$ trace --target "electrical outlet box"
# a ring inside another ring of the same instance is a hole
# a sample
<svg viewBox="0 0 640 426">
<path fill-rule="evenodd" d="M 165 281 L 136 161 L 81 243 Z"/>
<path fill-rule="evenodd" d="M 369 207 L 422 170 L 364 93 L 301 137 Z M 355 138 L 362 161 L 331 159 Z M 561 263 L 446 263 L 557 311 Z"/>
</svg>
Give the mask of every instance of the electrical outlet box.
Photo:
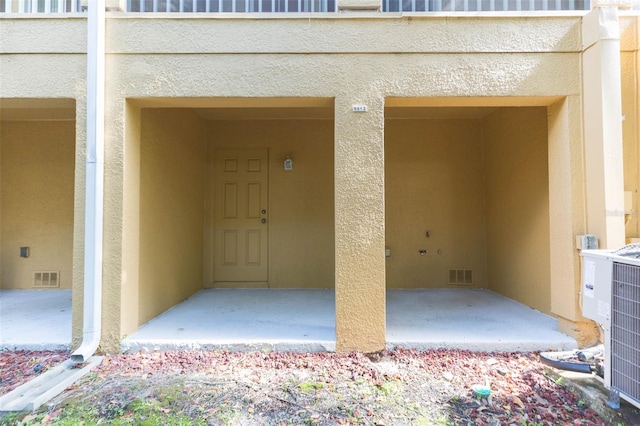
<svg viewBox="0 0 640 426">
<path fill-rule="evenodd" d="M 598 241 L 597 236 L 588 234 L 586 235 L 580 235 L 576 236 L 576 248 L 580 250 L 594 250 L 598 248 Z"/>
</svg>

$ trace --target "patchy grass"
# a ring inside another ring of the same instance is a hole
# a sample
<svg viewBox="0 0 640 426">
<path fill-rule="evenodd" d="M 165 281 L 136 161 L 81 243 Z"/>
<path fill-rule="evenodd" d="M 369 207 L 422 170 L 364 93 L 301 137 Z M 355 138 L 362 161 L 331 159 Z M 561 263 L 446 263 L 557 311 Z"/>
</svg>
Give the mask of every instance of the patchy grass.
<svg viewBox="0 0 640 426">
<path fill-rule="evenodd" d="M 395 350 L 369 357 L 359 353 L 345 354 L 324 353 L 304 354 L 262 352 L 240 353 L 190 351 L 109 356 L 100 367 L 35 413 L 13 414 L 0 419 L 0 425 L 90 425 L 101 424 L 124 425 L 405 425 L 488 425 L 510 424 L 530 426 L 566 424 L 605 425 L 594 412 L 567 390 L 546 378 L 535 354 L 474 353 L 462 351 L 417 351 Z M 477 383 L 488 384 L 493 392 L 489 398 L 475 398 L 470 387 Z"/>
</svg>

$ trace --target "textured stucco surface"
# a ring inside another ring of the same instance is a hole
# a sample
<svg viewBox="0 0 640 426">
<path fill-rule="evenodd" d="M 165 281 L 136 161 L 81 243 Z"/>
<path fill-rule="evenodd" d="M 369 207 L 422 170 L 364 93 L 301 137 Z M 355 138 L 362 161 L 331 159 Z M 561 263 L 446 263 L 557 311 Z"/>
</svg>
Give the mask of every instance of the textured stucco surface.
<svg viewBox="0 0 640 426">
<path fill-rule="evenodd" d="M 0 98 L 78 98 L 86 90 L 85 83 L 86 66 L 85 55 L 67 55 L 63 54 L 47 55 L 35 54 L 0 54 Z"/>
<path fill-rule="evenodd" d="M 440 288 L 448 286 L 449 269 L 471 269 L 473 273 L 473 287 L 486 287 L 486 227 L 484 181 L 483 128 L 481 119 L 399 119 L 385 120 L 385 191 L 386 213 L 386 247 L 391 250 L 391 257 L 386 260 L 387 288 Z M 419 254 L 420 249 L 428 250 L 424 255 Z M 432 234 L 426 238 L 427 230 Z"/>
<path fill-rule="evenodd" d="M 547 145 L 547 113 L 545 108 L 507 108 L 497 110 L 484 119 L 485 156 L 486 162 L 487 255 L 489 288 L 508 297 L 546 313 L 550 313 L 550 277 L 549 266 L 550 258 L 548 152 Z"/>
<path fill-rule="evenodd" d="M 582 109 L 580 97 L 568 97 L 548 107 L 548 123 L 549 201 L 550 256 L 551 288 L 551 309 L 552 313 L 567 320 L 561 324 L 566 324 L 579 318 L 580 260 L 574 241 L 575 235 L 586 233 L 584 169 L 584 157 L 582 137 L 582 124 L 580 118 Z"/>
<path fill-rule="evenodd" d="M 144 323 L 202 288 L 204 215 L 203 201 L 205 144 L 203 136 L 204 125 L 194 112 L 186 110 L 142 110 L 140 161 L 140 240 L 139 287 L 139 322 Z"/>
<path fill-rule="evenodd" d="M 1 263 L 0 288 L 11 289 L 33 289 L 33 274 L 37 271 L 59 271 L 59 287 L 69 289 L 72 285 L 73 229 L 74 223 L 74 179 L 75 123 L 71 121 L 50 122 L 38 121 L 0 121 L 0 229 L 0 257 Z M 29 257 L 22 259 L 19 255 L 22 245 L 30 248 Z"/>
<path fill-rule="evenodd" d="M 359 10 L 363 9 L 376 10 L 380 10 L 381 6 L 380 2 L 376 0 L 338 0 L 338 10 Z"/>
<path fill-rule="evenodd" d="M 120 331 L 120 335 L 129 335 L 135 331 L 139 325 L 140 311 L 139 307 L 140 295 L 140 257 L 141 253 L 140 226 L 141 219 L 140 212 L 140 195 L 141 113 L 141 109 L 127 103 L 125 107 L 125 120 L 126 124 L 125 135 L 125 149 L 128 154 L 125 163 L 123 173 L 123 233 L 126 239 L 126 245 L 122 252 L 121 290 L 120 295 L 120 323 L 115 325 Z"/>
<path fill-rule="evenodd" d="M 640 159 L 638 131 L 638 86 L 637 82 L 638 74 L 637 50 L 629 52 L 621 52 L 622 110 L 624 116 L 623 127 L 623 147 L 624 191 L 632 191 L 632 203 L 633 213 L 625 217 L 625 237 L 630 238 L 639 238 L 638 203 L 638 188 L 640 181 L 638 170 L 640 166 Z"/>
<path fill-rule="evenodd" d="M 349 103 L 344 99 L 336 100 L 335 168 L 336 288 L 336 349 L 340 351 L 360 350 L 370 352 L 384 349 L 386 332 L 384 226 L 384 101 L 367 92 L 369 96 L 358 99 L 369 106 L 369 113 L 357 114 L 351 112 Z"/>
<path fill-rule="evenodd" d="M 621 72 L 622 94 L 622 112 L 624 116 L 623 127 L 624 180 L 624 190 L 632 192 L 632 203 L 633 213 L 626 218 L 625 235 L 628 239 L 640 237 L 640 222 L 638 218 L 638 189 L 640 185 L 640 149 L 639 104 L 640 92 L 638 86 L 638 72 L 639 68 L 638 57 L 639 36 L 638 27 L 638 19 L 627 16 L 620 16 L 621 36 Z"/>
<path fill-rule="evenodd" d="M 393 14 L 377 14 L 355 15 L 350 13 L 342 15 L 331 14 L 295 17 L 290 14 L 271 14 L 268 20 L 262 15 L 245 15 L 215 14 L 193 17 L 178 16 L 147 19 L 136 14 L 123 19 L 110 19 L 107 28 L 107 52 L 112 53 L 300 53 L 376 52 L 423 53 L 454 52 L 458 53 L 481 52 L 578 52 L 581 46 L 579 16 L 558 16 L 542 18 L 523 17 L 491 17 L 480 19 L 459 14 L 440 14 L 427 17 L 418 14 L 403 17 Z M 167 34 L 180 34 L 182 37 L 167 37 Z M 148 18 L 155 15 L 143 14 Z"/>
<path fill-rule="evenodd" d="M 458 106 L 490 104 L 493 97 L 511 101 L 501 106 L 523 105 L 520 100 L 535 97 L 549 106 L 549 229 L 557 238 L 550 240 L 551 312 L 571 322 L 578 318 L 579 264 L 572 237 L 587 230 L 584 205 L 582 90 L 582 14 L 537 15 L 478 18 L 467 15 L 384 16 L 353 13 L 316 18 L 275 16 L 271 17 L 206 15 L 155 18 L 152 14 L 137 15 L 108 14 L 106 128 L 103 349 L 118 350 L 120 337 L 138 322 L 137 313 L 129 313 L 128 295 L 136 293 L 137 259 L 141 252 L 140 184 L 140 131 L 134 99 L 163 98 L 164 106 L 194 107 L 205 98 L 335 98 L 333 164 L 336 313 L 337 349 L 379 350 L 385 347 L 385 245 L 384 106 L 386 98 L 429 99 L 455 98 Z M 83 50 L 86 29 L 82 18 L 52 19 L 1 18 L 0 35 L 0 59 L 0 98 L 68 97 L 77 100 L 74 260 L 74 340 L 76 344 L 81 331 L 84 187 L 84 98 L 86 65 Z M 353 113 L 353 104 L 368 105 L 368 113 Z M 56 40 L 49 40 L 48 25 L 52 25 Z"/>
<path fill-rule="evenodd" d="M 61 14 L 54 18 L 30 15 L 13 16 L 9 19 L 0 18 L 0 53 L 35 53 L 39 54 L 46 53 L 60 54 L 65 53 L 85 53 L 87 44 L 86 16 L 82 14 Z"/>
</svg>

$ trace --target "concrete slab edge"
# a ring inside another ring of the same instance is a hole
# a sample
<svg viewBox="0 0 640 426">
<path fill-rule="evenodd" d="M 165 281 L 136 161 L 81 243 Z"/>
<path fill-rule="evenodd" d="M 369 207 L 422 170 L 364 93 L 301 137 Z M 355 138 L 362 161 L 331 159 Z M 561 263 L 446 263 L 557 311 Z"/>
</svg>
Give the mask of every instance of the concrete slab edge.
<svg viewBox="0 0 640 426">
<path fill-rule="evenodd" d="M 187 341 L 182 342 L 169 340 L 163 341 L 158 340 L 136 341 L 122 340 L 121 345 L 121 353 L 152 352 L 157 351 L 162 352 L 188 350 L 222 351 L 237 352 L 269 351 L 274 352 L 335 352 L 335 342 L 329 341 L 307 342 L 257 342 L 231 343 Z M 561 351 L 574 349 L 578 346 L 574 340 L 569 339 L 565 341 L 553 342 L 546 341 L 536 342 L 432 342 L 390 342 L 386 343 L 386 349 L 391 350 L 395 348 L 414 349 L 422 351 L 436 349 L 468 350 L 475 352 L 529 352 L 555 350 Z"/>
<path fill-rule="evenodd" d="M 0 397 L 0 412 L 21 411 L 33 411 L 66 389 L 101 363 L 104 357 L 94 356 L 89 359 L 82 368 L 75 368 L 75 364 L 71 360 L 67 360 L 28 382 L 20 386 L 4 396 Z"/>
<path fill-rule="evenodd" d="M 52 380 L 61 374 L 72 365 L 72 361 L 68 360 L 57 365 L 38 376 L 18 387 L 12 391 L 0 397 L 0 411 L 13 411 L 9 408 L 13 405 L 13 402 L 20 399 L 25 395 L 30 393 L 48 381 Z"/>
<path fill-rule="evenodd" d="M 389 351 L 395 348 L 414 349 L 422 351 L 438 349 L 465 350 L 476 352 L 530 352 L 556 350 L 561 351 L 576 349 L 577 345 L 576 340 L 568 340 L 561 342 L 493 342 L 489 341 L 485 342 L 454 342 L 448 341 L 444 342 L 387 342 L 386 347 Z"/>
<path fill-rule="evenodd" d="M 315 352 L 335 352 L 335 342 L 259 342 L 237 343 L 199 342 L 154 341 L 142 341 L 132 342 L 124 340 L 121 344 L 121 353 L 153 352 L 163 352 L 189 350 L 216 351 L 241 352 L 294 352 L 298 353 Z"/>
<path fill-rule="evenodd" d="M 21 350 L 28 351 L 70 351 L 70 344 L 52 343 L 16 343 L 10 344 L 4 343 L 0 343 L 0 352 L 13 352 Z"/>
</svg>

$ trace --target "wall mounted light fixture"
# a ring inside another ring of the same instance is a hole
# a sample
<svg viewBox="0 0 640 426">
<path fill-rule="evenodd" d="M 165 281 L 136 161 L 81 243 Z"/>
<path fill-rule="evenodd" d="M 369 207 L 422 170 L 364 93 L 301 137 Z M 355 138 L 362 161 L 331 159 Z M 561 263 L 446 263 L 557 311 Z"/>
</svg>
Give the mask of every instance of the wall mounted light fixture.
<svg viewBox="0 0 640 426">
<path fill-rule="evenodd" d="M 293 161 L 288 155 L 284 161 L 284 170 L 287 171 L 292 171 L 293 169 Z"/>
</svg>

